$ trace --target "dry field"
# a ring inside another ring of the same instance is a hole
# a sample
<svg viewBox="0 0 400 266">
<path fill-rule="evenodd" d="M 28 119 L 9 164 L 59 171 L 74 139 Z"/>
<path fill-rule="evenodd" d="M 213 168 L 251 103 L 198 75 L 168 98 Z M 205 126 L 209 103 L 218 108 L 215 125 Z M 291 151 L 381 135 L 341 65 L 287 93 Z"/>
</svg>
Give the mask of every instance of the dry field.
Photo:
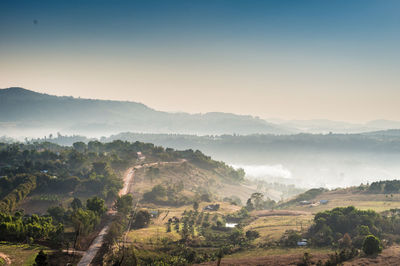
<svg viewBox="0 0 400 266">
<path fill-rule="evenodd" d="M 256 239 L 255 243 L 268 241 L 272 240 L 275 241 L 280 239 L 283 233 L 287 230 L 293 230 L 302 231 L 307 229 L 311 224 L 313 219 L 313 215 L 311 213 L 294 211 L 279 210 L 275 211 L 262 211 L 252 212 L 252 215 L 258 217 L 243 229 L 246 231 L 249 230 L 257 230 L 260 234 L 260 238 Z"/>
<path fill-rule="evenodd" d="M 276 266 L 293 265 L 297 265 L 297 263 L 301 262 L 305 252 L 311 253 L 311 260 L 315 263 L 319 260 L 325 260 L 328 258 L 328 254 L 333 252 L 329 249 L 321 249 L 299 248 L 291 248 L 289 249 L 260 249 L 237 253 L 224 257 L 221 261 L 221 265 L 272 265 Z M 216 261 L 212 262 L 207 262 L 200 265 L 216 265 Z"/>
<path fill-rule="evenodd" d="M 378 265 L 387 266 L 392 265 L 390 266 L 400 265 L 400 247 L 399 245 L 395 245 L 390 247 L 383 250 L 382 253 L 376 256 L 360 258 L 355 259 L 351 261 L 347 262 L 344 263 L 345 266 L 357 266 Z"/>
<path fill-rule="evenodd" d="M 300 205 L 288 207 L 288 209 L 292 210 L 301 211 L 305 211 L 315 213 L 326 210 L 329 210 L 336 207 L 344 207 L 352 205 L 357 208 L 365 210 L 370 209 L 380 212 L 391 209 L 396 208 L 400 208 L 400 194 L 387 195 L 383 194 L 374 194 L 362 193 L 353 189 L 340 189 L 342 190 L 331 191 L 325 192 L 313 199 L 312 202 L 318 202 L 321 200 L 326 200 L 330 201 L 326 204 L 321 204 L 317 206 L 313 207 L 306 205 L 301 207 Z"/>
</svg>

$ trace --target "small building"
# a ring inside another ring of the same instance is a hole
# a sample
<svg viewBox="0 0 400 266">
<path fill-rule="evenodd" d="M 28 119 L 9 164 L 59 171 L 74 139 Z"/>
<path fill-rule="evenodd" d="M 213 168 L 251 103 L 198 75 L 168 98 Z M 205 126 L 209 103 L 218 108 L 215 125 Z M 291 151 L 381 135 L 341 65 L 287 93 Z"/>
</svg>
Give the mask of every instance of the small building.
<svg viewBox="0 0 400 266">
<path fill-rule="evenodd" d="M 149 211 L 151 218 L 157 218 L 159 215 L 159 211 L 157 210 L 151 210 Z"/>
<path fill-rule="evenodd" d="M 211 204 L 206 206 L 202 209 L 205 211 L 215 211 L 219 210 L 220 206 L 220 204 Z"/>
<path fill-rule="evenodd" d="M 312 203 L 310 201 L 304 200 L 302 201 L 300 201 L 299 204 L 302 205 L 309 205 Z"/>
<path fill-rule="evenodd" d="M 302 240 L 297 242 L 297 246 L 307 246 L 308 242 L 307 244 L 307 239 L 302 239 Z"/>
<path fill-rule="evenodd" d="M 328 200 L 326 200 L 322 199 L 324 200 L 320 200 L 320 204 L 326 204 L 330 201 Z"/>
<path fill-rule="evenodd" d="M 237 223 L 227 223 L 226 222 L 225 227 L 229 228 L 233 228 L 237 226 Z"/>
</svg>

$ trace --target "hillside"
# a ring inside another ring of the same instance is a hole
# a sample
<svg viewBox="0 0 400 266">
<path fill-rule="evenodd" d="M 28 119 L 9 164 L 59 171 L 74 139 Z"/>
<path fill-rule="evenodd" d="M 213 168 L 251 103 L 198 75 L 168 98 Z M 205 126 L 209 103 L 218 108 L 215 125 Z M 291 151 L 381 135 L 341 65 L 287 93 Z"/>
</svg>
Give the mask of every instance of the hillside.
<svg viewBox="0 0 400 266">
<path fill-rule="evenodd" d="M 138 167 L 138 173 L 135 179 L 135 194 L 141 194 L 160 183 L 169 189 L 180 187 L 179 191 L 173 191 L 177 195 L 181 192 L 186 191 L 187 197 L 178 204 L 191 204 L 195 198 L 205 195 L 209 198 L 222 199 L 227 196 L 234 196 L 244 179 L 244 170 L 236 170 L 222 162 L 215 161 L 198 151 L 189 150 L 183 151 L 177 151 L 139 142 L 131 143 L 119 141 L 109 143 L 91 142 L 87 145 L 83 143 L 76 143 L 73 148 L 69 148 L 49 143 L 22 145 L 24 144 L 0 144 L 0 198 L 0 209 L 11 211 L 19 207 L 21 203 L 23 208 L 32 213 L 44 213 L 48 207 L 60 204 L 69 203 L 73 196 L 86 198 L 92 195 L 100 196 L 111 202 L 116 196 L 116 191 L 121 188 L 121 175 L 129 167 Z M 244 201 L 254 191 L 250 188 L 244 188 L 241 196 Z M 155 166 L 149 167 L 139 167 L 150 164 Z"/>
<path fill-rule="evenodd" d="M 25 130 L 24 135 L 37 135 L 37 131 L 49 133 L 50 132 L 68 132 L 100 136 L 125 131 L 142 132 L 165 133 L 210 134 L 233 134 L 272 133 L 279 134 L 292 132 L 285 128 L 274 125 L 256 117 L 214 112 L 203 114 L 173 113 L 163 112 L 152 109 L 143 104 L 134 102 L 84 99 L 69 97 L 60 97 L 39 93 L 21 88 L 14 87 L 0 90 L 0 128 L 5 135 L 21 136 L 19 130 Z"/>
<path fill-rule="evenodd" d="M 263 134 L 239 135 L 203 136 L 176 134 L 147 134 L 127 132 L 100 138 L 103 143 L 119 139 L 132 142 L 137 141 L 148 142 L 163 146 L 181 150 L 188 149 L 198 149 L 215 158 L 236 166 L 244 168 L 249 178 L 256 178 L 278 183 L 294 184 L 298 187 L 327 187 L 331 188 L 352 186 L 381 179 L 392 179 L 400 176 L 400 167 L 398 163 L 400 156 L 400 138 L 395 135 L 396 130 L 392 130 L 392 136 L 378 133 L 374 134 L 309 134 L 279 135 Z M 61 135 L 46 140 L 63 145 L 70 145 L 77 141 L 87 142 L 94 139 L 74 135 L 70 136 Z M 31 141 L 43 141 L 46 139 L 35 139 Z"/>
<path fill-rule="evenodd" d="M 400 185 L 400 181 L 396 180 L 391 181 L 380 181 L 374 182 L 369 185 L 363 185 L 347 188 L 339 188 L 331 190 L 323 189 L 311 189 L 287 201 L 280 204 L 280 208 L 299 211 L 304 211 L 314 213 L 331 209 L 337 207 L 355 206 L 357 208 L 364 210 L 374 210 L 378 212 L 382 212 L 400 208 L 400 196 L 399 192 Z"/>
</svg>

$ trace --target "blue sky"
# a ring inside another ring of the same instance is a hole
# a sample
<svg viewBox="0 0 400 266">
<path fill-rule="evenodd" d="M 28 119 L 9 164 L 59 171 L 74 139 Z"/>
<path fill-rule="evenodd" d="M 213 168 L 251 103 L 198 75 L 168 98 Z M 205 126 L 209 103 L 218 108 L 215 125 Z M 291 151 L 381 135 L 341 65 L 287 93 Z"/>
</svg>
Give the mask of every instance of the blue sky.
<svg viewBox="0 0 400 266">
<path fill-rule="evenodd" d="M 291 119 L 325 118 L 352 121 L 364 121 L 378 118 L 397 119 L 400 112 L 396 99 L 400 99 L 400 52 L 400 1 L 377 0 L 309 1 L 282 0 L 272 1 L 105 1 L 101 0 L 83 1 L 3 1 L 0 6 L 0 87 L 21 86 L 47 93 L 95 98 L 139 101 L 161 110 L 197 112 L 221 111 Z"/>
</svg>

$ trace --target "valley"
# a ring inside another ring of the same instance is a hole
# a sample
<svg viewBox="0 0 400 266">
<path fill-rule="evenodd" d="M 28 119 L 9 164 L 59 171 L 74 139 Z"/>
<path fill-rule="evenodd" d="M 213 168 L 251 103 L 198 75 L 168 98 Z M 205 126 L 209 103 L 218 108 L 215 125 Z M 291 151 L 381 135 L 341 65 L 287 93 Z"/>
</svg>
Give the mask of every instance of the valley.
<svg viewBox="0 0 400 266">
<path fill-rule="evenodd" d="M 77 265 L 111 264 L 119 261 L 125 265 L 131 264 L 133 259 L 140 264 L 180 261 L 191 264 L 211 265 L 221 259 L 221 265 L 232 265 L 270 263 L 277 265 L 298 265 L 309 255 L 311 261 L 323 263 L 339 259 L 331 256 L 337 252 L 350 252 L 333 243 L 340 243 L 343 232 L 314 239 L 311 232 L 318 229 L 317 217 L 333 210 L 354 212 L 356 216 L 366 211 L 372 220 L 368 224 L 375 223 L 380 229 L 369 228 L 382 237 L 385 249 L 392 250 L 400 237 L 397 233 L 398 211 L 400 207 L 400 184 L 396 181 L 383 181 L 346 188 L 329 189 L 315 188 L 285 199 L 273 200 L 274 192 L 266 182 L 246 179 L 242 169 L 236 170 L 222 162 L 215 161 L 198 151 L 181 151 L 139 142 L 133 143 L 116 141 L 109 143 L 91 142 L 87 144 L 79 142 L 68 148 L 47 142 L 27 144 L 2 144 L 0 155 L 4 162 L 2 166 L 2 197 L 3 218 L 7 211 L 24 217 L 12 219 L 28 226 L 32 217 L 50 221 L 55 227 L 47 233 L 36 236 L 28 231 L 24 232 L 31 239 L 22 249 L 12 243 L 13 234 L 7 230 L 5 217 L 0 228 L 4 233 L 0 249 L 7 264 L 15 265 L 18 260 L 12 255 L 27 249 L 33 250 L 22 262 L 28 265 L 37 250 L 44 249 L 52 262 L 62 257 Z M 372 259 L 353 248 L 346 261 L 368 261 Z M 89 186 L 103 187 L 104 193 L 83 193 L 82 188 Z M 22 189 L 28 189 L 24 182 L 34 182 L 30 192 L 17 192 Z M 360 237 L 356 231 L 349 231 L 356 241 Z M 52 231 L 62 229 L 62 233 L 56 237 Z M 296 245 L 302 239 L 306 239 L 305 246 Z M 383 252 L 380 256 L 389 256 L 390 252 Z M 20 166 L 21 160 L 14 160 L 21 157 L 25 158 Z M 275 185 L 276 190 L 285 187 Z M 394 223 L 389 228 L 385 223 Z M 13 185 L 20 183 L 13 191 Z M 358 249 L 362 243 L 357 241 Z"/>
</svg>

